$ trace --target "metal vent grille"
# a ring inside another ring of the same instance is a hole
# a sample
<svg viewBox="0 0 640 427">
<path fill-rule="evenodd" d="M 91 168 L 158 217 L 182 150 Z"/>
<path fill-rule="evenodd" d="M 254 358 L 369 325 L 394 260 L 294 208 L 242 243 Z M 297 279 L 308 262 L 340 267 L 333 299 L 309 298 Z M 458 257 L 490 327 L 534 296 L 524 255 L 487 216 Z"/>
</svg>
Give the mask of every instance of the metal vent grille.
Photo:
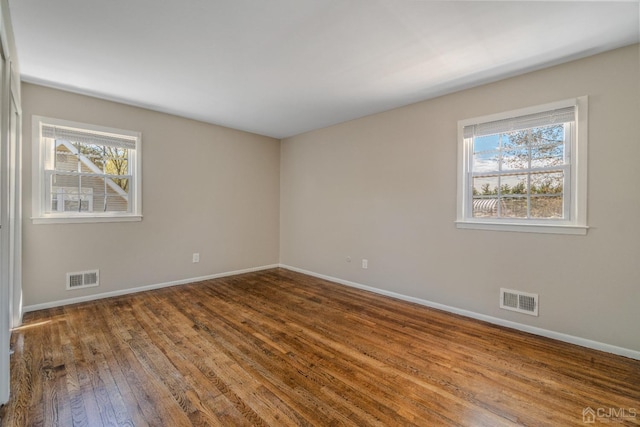
<svg viewBox="0 0 640 427">
<path fill-rule="evenodd" d="M 84 283 L 85 285 L 96 284 L 98 283 L 98 272 L 96 271 L 91 271 L 93 272 L 84 273 L 83 276 Z"/>
<path fill-rule="evenodd" d="M 536 305 L 536 300 L 534 297 L 523 295 L 519 295 L 518 298 L 518 307 L 523 310 L 528 312 L 532 312 L 535 311 Z"/>
<path fill-rule="evenodd" d="M 71 273 L 67 273 L 66 278 L 66 288 L 67 290 L 84 288 L 89 287 L 94 287 L 99 285 L 99 270 L 90 270 L 92 271 L 75 272 Z"/>
<path fill-rule="evenodd" d="M 518 308 L 518 295 L 513 293 L 508 292 L 504 292 L 503 295 L 502 299 L 503 303 L 504 306 L 514 308 Z"/>
<path fill-rule="evenodd" d="M 538 294 L 534 294 L 513 290 L 501 288 L 500 291 L 500 308 L 536 316 L 538 316 Z"/>
</svg>

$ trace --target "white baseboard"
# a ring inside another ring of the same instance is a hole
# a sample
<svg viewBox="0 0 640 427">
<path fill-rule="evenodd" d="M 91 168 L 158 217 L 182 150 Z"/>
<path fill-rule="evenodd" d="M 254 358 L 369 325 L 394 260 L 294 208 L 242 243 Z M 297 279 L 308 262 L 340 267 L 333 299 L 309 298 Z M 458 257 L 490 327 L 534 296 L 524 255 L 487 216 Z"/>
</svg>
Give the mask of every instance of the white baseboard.
<svg viewBox="0 0 640 427">
<path fill-rule="evenodd" d="M 321 274 L 280 263 L 279 267 L 344 285 L 391 297 L 402 300 L 449 312 L 471 318 L 541 336 L 589 348 L 630 358 L 640 360 L 640 351 L 633 350 L 587 339 L 549 330 L 531 326 L 482 314 L 454 307 L 377 288 Z"/>
<path fill-rule="evenodd" d="M 34 311 L 90 301 L 129 294 L 168 287 L 173 286 L 186 284 L 246 273 L 276 268 L 278 268 L 279 264 L 274 264 L 215 274 L 210 275 L 179 280 L 149 285 L 121 290 L 73 298 L 32 305 L 22 307 L 24 313 Z"/>
</svg>

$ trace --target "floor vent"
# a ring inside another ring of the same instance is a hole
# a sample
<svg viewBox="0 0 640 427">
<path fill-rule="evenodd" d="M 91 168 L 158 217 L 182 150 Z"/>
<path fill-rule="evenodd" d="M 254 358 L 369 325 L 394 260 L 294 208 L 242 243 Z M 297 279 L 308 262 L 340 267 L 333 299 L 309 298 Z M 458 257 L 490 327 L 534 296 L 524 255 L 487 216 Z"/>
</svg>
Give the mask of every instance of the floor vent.
<svg viewBox="0 0 640 427">
<path fill-rule="evenodd" d="M 500 308 L 536 316 L 538 316 L 538 294 L 534 294 L 502 288 L 500 290 Z"/>
<path fill-rule="evenodd" d="M 90 287 L 94 287 L 99 285 L 99 270 L 90 270 L 92 271 L 75 272 L 71 273 L 67 273 L 66 278 L 66 289 L 70 290 Z"/>
</svg>

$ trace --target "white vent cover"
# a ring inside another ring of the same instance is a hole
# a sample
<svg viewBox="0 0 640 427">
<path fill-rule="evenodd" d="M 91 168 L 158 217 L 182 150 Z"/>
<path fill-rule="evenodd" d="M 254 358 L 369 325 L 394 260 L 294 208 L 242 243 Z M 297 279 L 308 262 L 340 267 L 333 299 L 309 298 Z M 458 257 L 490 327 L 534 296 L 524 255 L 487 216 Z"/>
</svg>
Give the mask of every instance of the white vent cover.
<svg viewBox="0 0 640 427">
<path fill-rule="evenodd" d="M 94 287 L 99 285 L 99 270 L 92 270 L 88 271 L 67 273 L 66 278 L 66 289 L 68 290 L 84 288 L 90 287 Z"/>
<path fill-rule="evenodd" d="M 500 308 L 536 316 L 538 316 L 538 294 L 534 294 L 513 290 L 501 288 L 500 291 Z"/>
</svg>

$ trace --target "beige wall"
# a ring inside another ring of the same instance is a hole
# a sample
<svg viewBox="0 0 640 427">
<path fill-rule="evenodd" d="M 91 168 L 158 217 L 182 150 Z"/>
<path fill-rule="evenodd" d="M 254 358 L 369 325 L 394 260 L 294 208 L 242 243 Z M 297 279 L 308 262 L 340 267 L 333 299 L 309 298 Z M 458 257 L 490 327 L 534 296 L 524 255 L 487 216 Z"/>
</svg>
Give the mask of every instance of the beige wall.
<svg viewBox="0 0 640 427">
<path fill-rule="evenodd" d="M 278 263 L 279 216 L 279 141 L 269 138 L 129 106 L 29 84 L 23 84 L 24 198 L 24 274 L 23 279 L 24 301 L 26 306 L 227 272 Z M 143 221 L 126 223 L 33 225 L 31 221 L 31 124 L 32 114 L 142 132 Z M 100 287 L 65 291 L 65 273 L 100 268 Z M 200 264 L 191 263 L 193 252 L 200 252 Z"/>
<path fill-rule="evenodd" d="M 580 60 L 286 139 L 281 146 L 280 260 L 286 265 L 502 319 L 626 348 L 640 352 L 640 190 L 640 86 L 639 49 L 637 45 Z M 588 236 L 458 230 L 454 224 L 456 214 L 457 120 L 551 102 L 588 94 L 589 104 Z M 540 294 L 540 314 L 538 318 L 498 309 L 500 286 Z M 360 265 L 362 257 L 370 261 L 366 271 Z"/>
</svg>

